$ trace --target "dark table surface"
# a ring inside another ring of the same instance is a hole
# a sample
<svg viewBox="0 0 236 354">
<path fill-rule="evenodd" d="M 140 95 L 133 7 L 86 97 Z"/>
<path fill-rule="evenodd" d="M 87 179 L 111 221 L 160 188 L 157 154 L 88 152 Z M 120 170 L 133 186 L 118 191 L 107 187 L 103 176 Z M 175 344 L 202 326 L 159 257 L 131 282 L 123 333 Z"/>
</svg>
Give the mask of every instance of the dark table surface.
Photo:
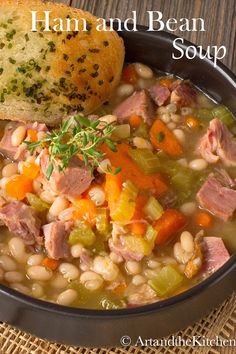
<svg viewBox="0 0 236 354">
<path fill-rule="evenodd" d="M 132 15 L 132 11 L 136 10 L 137 16 L 137 23 L 147 26 L 148 18 L 146 11 L 162 11 L 164 21 L 170 18 L 176 18 L 178 21 L 182 18 L 202 18 L 205 23 L 205 32 L 198 31 L 196 32 L 182 32 L 177 30 L 174 34 L 189 40 L 198 45 L 202 45 L 205 49 L 209 46 L 219 46 L 224 45 L 227 49 L 227 53 L 222 62 L 228 66 L 236 74 L 236 0 L 55 0 L 55 2 L 60 2 L 92 12 L 94 15 L 108 19 L 117 17 L 123 20 Z"/>
</svg>

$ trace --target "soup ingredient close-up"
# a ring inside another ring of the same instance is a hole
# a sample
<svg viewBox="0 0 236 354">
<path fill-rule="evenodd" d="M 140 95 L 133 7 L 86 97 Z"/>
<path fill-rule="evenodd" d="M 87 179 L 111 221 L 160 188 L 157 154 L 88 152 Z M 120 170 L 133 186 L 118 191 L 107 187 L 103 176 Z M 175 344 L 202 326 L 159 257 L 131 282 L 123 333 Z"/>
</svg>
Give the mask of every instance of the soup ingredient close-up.
<svg viewBox="0 0 236 354">
<path fill-rule="evenodd" d="M 188 289 L 212 274 L 226 262 L 236 246 L 231 234 L 236 224 L 233 214 L 236 207 L 235 198 L 235 142 L 233 136 L 235 125 L 232 115 L 226 107 L 215 104 L 189 82 L 170 75 L 163 75 L 140 63 L 125 65 L 120 83 L 109 101 L 91 115 L 76 114 L 66 117 L 60 127 L 51 129 L 42 123 L 3 122 L 0 149 L 2 155 L 0 189 L 1 201 L 0 218 L 2 225 L 0 252 L 1 281 L 12 288 L 40 299 L 77 307 L 104 309 L 115 309 L 145 305 L 175 295 Z"/>
<path fill-rule="evenodd" d="M 1 229 L 0 252 L 0 279 L 1 283 L 26 295 L 42 300 L 79 308 L 110 309 L 130 308 L 157 302 L 186 291 L 212 274 L 225 264 L 236 248 L 233 232 L 236 224 L 234 213 L 236 206 L 236 144 L 234 136 L 236 128 L 233 116 L 227 108 L 214 102 L 190 82 L 167 73 L 160 72 L 142 63 L 124 63 L 124 43 L 115 32 L 95 30 L 96 17 L 84 11 L 51 4 L 52 16 L 86 18 L 88 26 L 87 31 L 57 32 L 45 32 L 42 23 L 37 33 L 27 31 L 30 20 L 28 8 L 22 1 L 13 11 L 14 1 L 1 1 L 0 76 L 0 130 L 1 134 L 0 147 L 0 217 Z M 34 6 L 37 11 L 44 11 L 46 5 L 36 1 Z"/>
</svg>

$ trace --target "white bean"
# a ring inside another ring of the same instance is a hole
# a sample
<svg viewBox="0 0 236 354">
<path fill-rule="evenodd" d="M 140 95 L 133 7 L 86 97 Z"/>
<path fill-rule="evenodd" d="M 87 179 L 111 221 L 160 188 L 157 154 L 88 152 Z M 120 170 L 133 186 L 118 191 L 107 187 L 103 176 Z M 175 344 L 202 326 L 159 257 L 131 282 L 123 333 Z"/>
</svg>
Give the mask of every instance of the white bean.
<svg viewBox="0 0 236 354">
<path fill-rule="evenodd" d="M 144 270 L 144 274 L 148 279 L 152 279 L 152 278 L 156 277 L 160 270 L 160 268 L 156 269 L 146 269 Z"/>
<path fill-rule="evenodd" d="M 183 131 L 184 130 L 178 129 L 174 129 L 173 132 L 178 141 L 182 144 L 184 144 L 185 140 L 185 135 Z"/>
<path fill-rule="evenodd" d="M 114 263 L 118 264 L 123 262 L 123 257 L 113 252 L 111 252 L 109 256 L 113 262 Z"/>
<path fill-rule="evenodd" d="M 103 278 L 98 274 L 92 271 L 87 271 L 81 274 L 80 281 L 87 289 L 92 290 L 96 290 L 102 287 L 103 283 Z"/>
<path fill-rule="evenodd" d="M 67 279 L 64 278 L 62 274 L 58 273 L 57 273 L 50 282 L 50 284 L 53 288 L 58 289 L 62 289 L 67 288 L 65 287 L 69 284 L 68 283 Z"/>
<path fill-rule="evenodd" d="M 61 263 L 59 267 L 59 270 L 64 277 L 66 279 L 70 281 L 73 280 L 77 279 L 79 276 L 79 272 L 78 268 L 74 265 L 70 263 Z"/>
<path fill-rule="evenodd" d="M 56 196 L 51 193 L 50 192 L 45 190 L 46 191 L 41 192 L 40 194 L 40 198 L 44 201 L 50 204 L 51 204 L 55 201 L 56 197 Z"/>
<path fill-rule="evenodd" d="M 193 237 L 191 233 L 187 231 L 183 231 L 180 237 L 180 239 L 181 245 L 184 251 L 192 253 L 194 250 L 194 244 Z"/>
<path fill-rule="evenodd" d="M 78 243 L 78 244 L 73 245 L 71 248 L 71 254 L 73 258 L 79 258 L 83 252 L 84 248 L 83 245 Z"/>
<path fill-rule="evenodd" d="M 6 165 L 5 165 L 2 170 L 2 176 L 5 177 L 10 177 L 18 173 L 18 164 L 16 163 L 11 163 Z"/>
<path fill-rule="evenodd" d="M 189 167 L 194 170 L 198 171 L 203 170 L 207 168 L 208 164 L 206 161 L 207 160 L 201 159 L 194 159 L 196 160 L 192 160 L 189 164 Z"/>
<path fill-rule="evenodd" d="M 117 95 L 121 97 L 126 96 L 128 96 L 132 94 L 134 90 L 134 89 L 133 85 L 129 84 L 124 84 L 120 85 L 117 89 Z"/>
<path fill-rule="evenodd" d="M 73 219 L 74 211 L 75 213 L 75 209 L 74 207 L 70 207 L 65 209 L 58 215 L 59 220 L 64 221 L 68 221 Z"/>
<path fill-rule="evenodd" d="M 99 163 L 99 167 L 97 169 L 99 173 L 105 173 L 107 172 L 107 168 L 111 166 L 111 163 L 109 159 L 105 159 L 103 160 Z"/>
<path fill-rule="evenodd" d="M 144 284 L 146 281 L 145 277 L 144 277 L 141 275 L 135 275 L 132 279 L 132 283 L 136 286 L 138 286 Z"/>
<path fill-rule="evenodd" d="M 18 147 L 23 141 L 26 135 L 26 128 L 23 126 L 18 126 L 20 127 L 16 128 L 12 134 L 11 139 L 11 143 L 14 147 Z"/>
<path fill-rule="evenodd" d="M 57 299 L 57 303 L 60 305 L 67 306 L 71 305 L 76 299 L 77 297 L 77 292 L 73 289 L 67 289 L 60 294 Z"/>
<path fill-rule="evenodd" d="M 12 256 L 20 263 L 25 263 L 28 257 L 25 250 L 25 246 L 23 241 L 21 238 L 17 237 L 12 237 L 8 243 L 9 249 Z"/>
<path fill-rule="evenodd" d="M 100 121 L 106 123 L 106 124 L 110 124 L 116 122 L 117 120 L 117 116 L 109 114 L 110 115 L 106 115 L 99 118 Z"/>
<path fill-rule="evenodd" d="M 126 269 L 129 274 L 135 275 L 140 273 L 142 269 L 140 263 L 135 261 L 127 261 L 125 267 L 126 265 Z"/>
<path fill-rule="evenodd" d="M 12 283 L 11 282 L 10 287 L 13 289 L 22 293 L 26 295 L 29 295 L 30 294 L 30 290 L 25 286 L 20 283 Z"/>
<path fill-rule="evenodd" d="M 147 140 L 141 137 L 134 137 L 133 140 L 133 144 L 138 148 L 144 149 L 148 149 L 152 150 L 152 146 L 150 142 Z"/>
<path fill-rule="evenodd" d="M 167 113 L 169 117 L 169 112 L 165 106 L 161 106 L 160 108 L 159 106 L 156 112 L 157 112 L 157 115 L 161 116 L 162 115 L 166 113 L 166 115 Z"/>
<path fill-rule="evenodd" d="M 35 254 L 33 255 L 32 255 L 28 258 L 27 263 L 30 266 L 36 266 L 41 265 L 42 262 L 44 258 L 45 257 L 41 254 Z"/>
<path fill-rule="evenodd" d="M 166 106 L 166 110 L 171 113 L 175 113 L 177 111 L 177 107 L 176 104 L 172 103 L 171 103 Z"/>
<path fill-rule="evenodd" d="M 189 216 L 193 214 L 196 210 L 197 207 L 195 203 L 193 202 L 188 202 L 184 204 L 180 207 L 180 211 L 187 216 Z"/>
<path fill-rule="evenodd" d="M 37 298 L 41 298 L 44 294 L 44 290 L 41 284 L 35 283 L 33 283 L 32 286 L 32 295 Z"/>
<path fill-rule="evenodd" d="M 170 116 L 171 120 L 176 123 L 179 123 L 181 120 L 181 116 L 179 114 L 171 113 Z"/>
<path fill-rule="evenodd" d="M 152 259 L 151 259 L 147 261 L 147 264 L 149 268 L 154 269 L 159 268 L 157 267 L 161 266 L 161 263 L 156 260 Z"/>
<path fill-rule="evenodd" d="M 171 122 L 167 124 L 167 126 L 170 130 L 174 130 L 176 128 L 176 124 L 173 122 Z"/>
<path fill-rule="evenodd" d="M 24 279 L 24 277 L 22 273 L 15 271 L 10 271 L 5 273 L 5 280 L 9 283 L 19 283 L 23 281 Z"/>
<path fill-rule="evenodd" d="M 0 256 L 0 266 L 6 271 L 13 271 L 17 270 L 17 265 L 15 261 L 9 256 L 5 255 L 1 255 L 3 256 Z"/>
<path fill-rule="evenodd" d="M 153 72 L 151 68 L 141 63 L 135 63 L 134 66 L 137 73 L 141 78 L 146 79 L 151 79 L 153 76 Z"/>
<path fill-rule="evenodd" d="M 98 187 L 93 187 L 89 190 L 88 194 L 90 198 L 95 204 L 97 206 L 102 206 L 104 204 L 105 200 L 105 193 L 103 189 L 104 188 Z"/>
<path fill-rule="evenodd" d="M 191 253 L 184 251 L 182 247 L 180 242 L 176 242 L 173 249 L 174 256 L 179 263 L 186 264 L 190 259 L 192 257 L 192 253 Z"/>
<path fill-rule="evenodd" d="M 39 281 L 47 281 L 51 279 L 53 275 L 53 274 L 52 270 L 44 267 L 45 266 L 35 265 L 37 266 L 32 266 L 28 268 L 27 273 L 27 274 L 29 277 L 31 279 Z"/>
<path fill-rule="evenodd" d="M 51 206 L 49 210 L 49 213 L 53 216 L 58 216 L 61 212 L 69 207 L 69 202 L 66 198 L 59 196 L 54 200 L 54 201 Z"/>
<path fill-rule="evenodd" d="M 170 114 L 169 113 L 165 113 L 161 115 L 160 118 L 165 124 L 171 123 L 170 122 Z"/>
<path fill-rule="evenodd" d="M 107 257 L 97 256 L 94 260 L 93 265 L 93 269 L 96 273 L 101 274 L 105 281 L 111 281 L 115 280 L 118 275 L 119 271 L 119 269 L 112 261 L 109 257 Z"/>
</svg>

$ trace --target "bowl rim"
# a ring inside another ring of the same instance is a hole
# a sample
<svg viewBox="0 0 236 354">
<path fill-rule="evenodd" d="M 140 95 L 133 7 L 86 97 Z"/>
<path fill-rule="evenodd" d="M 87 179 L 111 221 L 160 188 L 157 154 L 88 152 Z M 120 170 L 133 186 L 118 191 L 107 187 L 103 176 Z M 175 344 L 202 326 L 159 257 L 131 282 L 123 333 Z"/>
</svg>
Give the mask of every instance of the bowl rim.
<svg viewBox="0 0 236 354">
<path fill-rule="evenodd" d="M 132 307 L 132 308 L 116 309 L 116 310 L 97 310 L 97 309 L 75 308 L 75 307 L 64 306 L 44 300 L 37 299 L 27 295 L 25 295 L 0 283 L 0 296 L 3 295 L 12 299 L 25 305 L 30 305 L 32 308 L 65 316 L 107 319 L 112 318 L 113 319 L 129 316 L 146 315 L 161 311 L 186 301 L 188 298 L 197 296 L 200 293 L 204 292 L 208 287 L 210 287 L 217 283 L 228 274 L 236 268 L 236 253 L 232 254 L 230 258 L 223 266 L 207 278 L 189 289 L 177 295 L 153 303 L 152 304 L 142 305 L 142 306 Z M 149 32 L 147 30 L 148 27 L 142 25 L 137 25 L 138 32 L 131 32 L 123 30 L 121 33 L 119 31 L 118 34 L 120 34 L 122 38 L 122 33 L 124 31 L 128 36 L 132 36 L 132 33 L 135 33 L 136 35 L 146 35 L 149 37 L 153 37 L 155 41 L 158 38 L 172 43 L 175 38 L 179 38 L 175 35 L 165 31 Z M 236 89 L 236 75 L 222 63 L 217 59 L 217 68 L 209 58 L 204 58 L 203 61 L 214 67 L 214 70 L 220 71 L 222 74 Z M 185 49 L 188 46 L 198 47 L 194 44 L 184 39 L 183 44 L 180 46 Z"/>
</svg>

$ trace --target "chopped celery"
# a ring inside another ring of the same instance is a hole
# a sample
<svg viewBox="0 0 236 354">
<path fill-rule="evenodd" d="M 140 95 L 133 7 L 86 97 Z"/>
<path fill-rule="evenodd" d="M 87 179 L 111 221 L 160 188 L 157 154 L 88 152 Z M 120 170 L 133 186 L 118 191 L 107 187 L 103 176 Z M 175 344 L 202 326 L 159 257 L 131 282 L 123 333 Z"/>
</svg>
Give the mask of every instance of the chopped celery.
<svg viewBox="0 0 236 354">
<path fill-rule="evenodd" d="M 197 108 L 193 109 L 193 115 L 197 118 L 204 121 L 209 121 L 213 118 L 212 111 L 211 109 L 203 108 Z"/>
<path fill-rule="evenodd" d="M 144 173 L 144 174 L 148 175 L 156 173 L 160 171 L 161 169 L 161 164 L 159 159 L 158 156 L 148 149 L 129 149 L 129 155 L 136 163 Z"/>
<path fill-rule="evenodd" d="M 131 129 L 130 130 L 130 125 L 128 124 L 123 124 L 121 125 L 117 125 L 114 129 L 112 133 L 113 136 L 115 140 L 118 139 L 126 139 L 130 137 Z"/>
<path fill-rule="evenodd" d="M 27 193 L 26 196 L 27 200 L 29 203 L 36 211 L 41 212 L 48 210 L 50 208 L 50 204 L 47 203 L 40 199 L 39 197 L 32 193 Z"/>
<path fill-rule="evenodd" d="M 157 232 L 150 224 L 147 228 L 144 238 L 148 241 L 152 248 L 154 247 L 156 238 L 157 236 Z"/>
<path fill-rule="evenodd" d="M 148 138 L 148 128 L 146 124 L 145 123 L 141 123 L 139 127 L 135 130 L 135 136 L 146 138 Z"/>
<path fill-rule="evenodd" d="M 151 253 L 153 246 L 151 243 L 152 242 L 147 241 L 145 238 L 133 236 L 124 236 L 123 239 L 125 247 L 132 252 L 140 254 L 144 256 L 148 256 Z"/>
<path fill-rule="evenodd" d="M 235 121 L 232 114 L 225 106 L 221 105 L 217 106 L 212 109 L 212 114 L 213 118 L 216 117 L 222 121 L 222 122 L 228 126 L 231 126 Z"/>
<path fill-rule="evenodd" d="M 172 293 L 181 285 L 183 281 L 183 277 L 173 266 L 169 265 L 168 265 L 164 267 L 163 267 L 161 271 L 152 279 L 148 281 L 148 283 L 151 287 L 160 297 L 164 297 Z"/>
<path fill-rule="evenodd" d="M 105 235 L 100 234 L 100 235 L 97 236 L 95 241 L 94 243 L 90 248 L 90 249 L 93 253 L 97 255 L 108 250 L 107 241 L 107 239 Z"/>
<path fill-rule="evenodd" d="M 97 209 L 96 224 L 96 228 L 99 233 L 104 235 L 108 234 L 110 224 L 109 223 L 107 209 L 105 208 L 99 208 Z"/>
<path fill-rule="evenodd" d="M 144 212 L 148 218 L 149 216 L 149 218 L 154 221 L 160 218 L 163 213 L 163 208 L 160 203 L 159 203 L 155 197 L 151 196 L 148 200 L 148 201 L 144 207 Z"/>
<path fill-rule="evenodd" d="M 124 186 L 118 201 L 116 209 L 113 213 L 112 211 L 111 218 L 115 221 L 121 221 L 119 222 L 129 221 L 132 217 L 134 213 L 135 209 L 135 201 L 137 197 L 138 191 L 137 187 L 129 180 L 124 183 Z"/>
<path fill-rule="evenodd" d="M 163 172 L 167 174 L 170 179 L 170 183 L 174 188 L 175 191 L 178 196 L 178 202 L 181 203 L 185 201 L 193 195 L 203 182 L 207 176 L 207 171 L 201 172 L 193 170 L 187 167 L 183 166 L 176 161 L 172 160 L 167 160 L 163 166 Z"/>
<path fill-rule="evenodd" d="M 90 226 L 88 224 L 81 222 L 77 222 L 75 227 L 72 231 L 69 236 L 69 244 L 72 245 L 79 243 L 80 243 L 86 247 L 89 247 L 93 245 L 96 239 L 96 237 Z"/>
</svg>

